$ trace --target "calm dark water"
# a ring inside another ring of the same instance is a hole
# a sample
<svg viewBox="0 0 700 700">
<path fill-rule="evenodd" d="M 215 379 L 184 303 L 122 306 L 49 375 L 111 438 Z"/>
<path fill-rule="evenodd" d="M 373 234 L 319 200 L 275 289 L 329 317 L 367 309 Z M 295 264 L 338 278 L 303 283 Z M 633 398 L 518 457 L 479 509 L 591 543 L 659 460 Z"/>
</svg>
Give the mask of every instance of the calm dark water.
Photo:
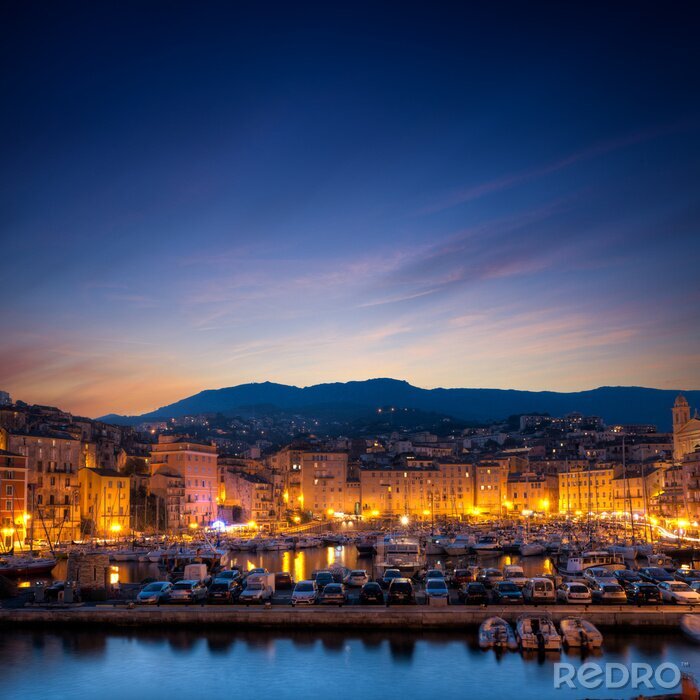
<svg viewBox="0 0 700 700">
<path fill-rule="evenodd" d="M 570 661 L 579 666 L 585 659 L 579 654 L 524 658 L 518 653 L 497 654 L 477 649 L 475 633 L 418 635 L 408 634 L 342 634 L 217 633 L 195 632 L 140 634 L 73 632 L 63 633 L 18 631 L 0 636 L 0 656 L 4 666 L 0 681 L 0 697 L 22 700 L 94 700 L 150 700 L 209 697 L 292 698 L 307 697 L 344 700 L 407 699 L 517 698 L 521 699 L 633 697 L 634 691 L 553 689 L 554 661 Z M 687 644 L 680 635 L 607 635 L 603 654 L 586 658 L 593 661 L 688 663 L 687 671 L 700 671 L 700 650 Z"/>
</svg>

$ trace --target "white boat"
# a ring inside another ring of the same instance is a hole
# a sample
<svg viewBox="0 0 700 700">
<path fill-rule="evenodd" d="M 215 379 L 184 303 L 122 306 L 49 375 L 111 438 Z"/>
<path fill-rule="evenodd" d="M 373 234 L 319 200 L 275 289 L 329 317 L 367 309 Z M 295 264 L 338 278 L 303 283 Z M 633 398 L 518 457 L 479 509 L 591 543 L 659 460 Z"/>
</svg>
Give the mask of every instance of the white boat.
<svg viewBox="0 0 700 700">
<path fill-rule="evenodd" d="M 512 628 L 505 620 L 499 617 L 490 617 L 483 621 L 480 626 L 478 635 L 480 648 L 485 649 L 489 649 L 493 648 L 500 649 L 517 650 L 518 644 Z"/>
<path fill-rule="evenodd" d="M 18 555 L 12 555 L 5 557 L 0 557 L 0 576 L 11 578 L 42 576 L 50 574 L 57 563 L 56 558 L 48 558 Z"/>
<path fill-rule="evenodd" d="M 453 540 L 449 541 L 445 540 L 442 546 L 443 552 L 449 556 L 465 556 L 473 545 L 473 538 L 465 534 L 458 534 Z"/>
<path fill-rule="evenodd" d="M 450 543 L 447 537 L 432 536 L 426 541 L 425 550 L 426 555 L 441 555 L 446 553 L 445 545 Z"/>
<path fill-rule="evenodd" d="M 524 650 L 560 651 L 561 647 L 561 638 L 554 624 L 548 615 L 536 614 L 529 614 L 519 617 L 516 624 L 516 631 L 520 646 Z"/>
<path fill-rule="evenodd" d="M 489 554 L 496 554 L 502 550 L 502 547 L 495 535 L 486 535 L 478 540 L 472 547 L 475 552 L 480 555 Z"/>
<path fill-rule="evenodd" d="M 624 560 L 632 561 L 636 559 L 638 555 L 637 547 L 633 545 L 626 544 L 622 544 L 618 543 L 618 544 L 611 545 L 608 549 L 611 553 L 617 554 L 622 556 Z"/>
<path fill-rule="evenodd" d="M 398 569 L 407 576 L 414 576 L 425 564 L 425 558 L 422 553 L 419 541 L 415 538 L 404 536 L 394 536 L 388 535 L 383 538 L 378 539 L 376 545 L 376 553 L 375 567 L 380 573 L 389 568 L 394 568 Z"/>
<path fill-rule="evenodd" d="M 686 614 L 681 617 L 680 626 L 682 632 L 691 640 L 696 644 L 700 644 L 700 614 Z"/>
<path fill-rule="evenodd" d="M 561 636 L 565 645 L 571 647 L 597 648 L 601 647 L 603 641 L 603 637 L 599 630 L 590 621 L 577 617 L 569 617 L 561 620 L 560 624 Z"/>
<path fill-rule="evenodd" d="M 608 552 L 609 551 L 589 551 L 582 554 L 571 554 L 564 560 L 560 559 L 555 565 L 559 573 L 571 577 L 580 577 L 587 569 L 595 567 L 604 567 L 611 570 L 623 570 L 627 568 L 621 555 Z"/>
<path fill-rule="evenodd" d="M 529 543 L 523 543 L 520 547 L 520 552 L 521 556 L 535 556 L 544 554 L 546 550 L 545 546 L 539 543 L 535 542 Z"/>
</svg>

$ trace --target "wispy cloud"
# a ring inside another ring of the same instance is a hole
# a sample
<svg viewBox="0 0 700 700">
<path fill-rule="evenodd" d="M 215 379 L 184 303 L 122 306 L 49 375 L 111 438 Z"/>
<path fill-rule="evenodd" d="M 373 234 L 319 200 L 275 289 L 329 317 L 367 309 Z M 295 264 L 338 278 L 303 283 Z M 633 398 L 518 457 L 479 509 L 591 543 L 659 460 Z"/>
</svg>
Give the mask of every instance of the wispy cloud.
<svg viewBox="0 0 700 700">
<path fill-rule="evenodd" d="M 583 162 L 589 161 L 625 148 L 661 137 L 689 127 L 688 123 L 682 122 L 634 132 L 618 138 L 602 141 L 539 166 L 506 174 L 500 177 L 453 191 L 417 212 L 418 215 L 430 214 L 478 199 L 561 171 Z"/>
</svg>

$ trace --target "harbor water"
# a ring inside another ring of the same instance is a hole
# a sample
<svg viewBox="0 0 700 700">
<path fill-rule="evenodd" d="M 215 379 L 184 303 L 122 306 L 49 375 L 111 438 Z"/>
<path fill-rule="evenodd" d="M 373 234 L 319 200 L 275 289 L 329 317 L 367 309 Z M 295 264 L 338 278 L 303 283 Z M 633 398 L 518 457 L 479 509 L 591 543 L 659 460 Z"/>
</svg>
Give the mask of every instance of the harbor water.
<svg viewBox="0 0 700 700">
<path fill-rule="evenodd" d="M 310 578 L 313 571 L 323 569 L 333 565 L 339 565 L 351 569 L 355 568 L 366 569 L 371 578 L 375 578 L 374 557 L 359 557 L 355 546 L 350 544 L 342 546 L 332 546 L 304 549 L 296 551 L 272 551 L 256 553 L 240 552 L 234 554 L 233 564 L 247 570 L 257 567 L 264 567 L 273 572 L 288 571 L 296 581 Z M 508 564 L 520 564 L 528 576 L 554 572 L 549 559 L 541 556 L 533 557 L 522 557 L 502 554 L 494 557 L 478 557 L 479 565 L 501 568 Z M 157 564 L 138 562 L 113 562 L 113 582 L 130 583 L 138 583 L 147 578 L 158 578 L 162 576 Z M 443 555 L 427 557 L 429 565 L 441 568 L 448 564 L 455 567 L 477 562 L 477 557 L 447 557 Z M 53 572 L 53 578 L 59 580 L 65 579 L 67 564 L 66 560 L 60 560 Z"/>
<path fill-rule="evenodd" d="M 563 660 L 579 666 L 586 661 L 658 664 L 669 661 L 690 672 L 700 669 L 700 651 L 677 634 L 606 634 L 603 653 L 585 657 L 581 652 L 526 656 L 512 652 L 500 654 L 479 650 L 475 633 L 418 635 L 364 632 L 360 634 L 306 632 L 295 634 L 232 631 L 212 633 L 185 630 L 169 633 L 100 633 L 71 630 L 65 633 L 17 630 L 0 638 L 0 656 L 3 660 L 2 697 L 24 700 L 124 700 L 154 700 L 190 697 L 246 697 L 278 700 L 298 697 L 383 699 L 393 698 L 410 699 L 518 698 L 522 700 L 549 698 L 593 698 L 634 697 L 640 693 L 628 690 L 554 688 L 554 663 Z"/>
</svg>

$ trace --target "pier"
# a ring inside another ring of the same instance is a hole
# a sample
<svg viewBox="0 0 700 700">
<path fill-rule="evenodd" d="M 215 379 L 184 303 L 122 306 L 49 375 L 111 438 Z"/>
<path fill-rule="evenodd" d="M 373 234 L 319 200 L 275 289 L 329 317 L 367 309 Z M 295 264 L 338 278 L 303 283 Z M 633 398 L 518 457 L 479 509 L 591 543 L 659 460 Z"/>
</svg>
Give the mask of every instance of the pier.
<svg viewBox="0 0 700 700">
<path fill-rule="evenodd" d="M 642 628 L 677 629 L 682 616 L 694 610 L 687 606 L 660 606 L 656 607 L 559 605 L 555 606 L 494 606 L 482 607 L 462 606 L 436 607 L 423 605 L 394 607 L 364 606 L 331 607 L 313 606 L 302 608 L 274 605 L 269 607 L 213 606 L 187 606 L 165 605 L 158 607 L 133 607 L 106 604 L 91 607 L 83 606 L 57 608 L 43 607 L 0 610 L 0 628 L 11 628 L 32 626 L 55 627 L 148 628 L 227 627 L 232 630 L 242 628 L 291 629 L 313 628 L 344 629 L 458 630 L 478 626 L 486 617 L 499 616 L 513 623 L 522 614 L 549 614 L 556 623 L 568 616 L 580 616 L 602 628 Z"/>
</svg>

